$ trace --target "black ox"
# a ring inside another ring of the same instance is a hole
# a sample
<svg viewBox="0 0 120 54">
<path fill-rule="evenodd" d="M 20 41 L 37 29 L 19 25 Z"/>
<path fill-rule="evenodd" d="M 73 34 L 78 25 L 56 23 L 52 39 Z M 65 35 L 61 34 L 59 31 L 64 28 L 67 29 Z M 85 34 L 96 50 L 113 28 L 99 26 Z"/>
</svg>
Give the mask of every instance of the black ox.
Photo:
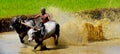
<svg viewBox="0 0 120 54">
<path fill-rule="evenodd" d="M 17 33 L 18 33 L 21 43 L 24 43 L 24 40 L 23 40 L 25 36 L 26 36 L 29 29 L 35 25 L 34 20 L 27 20 L 27 17 L 25 16 L 18 16 L 14 17 L 11 21 L 11 26 L 10 26 L 12 30 L 14 28 Z M 20 23 L 23 22 L 27 24 L 29 24 L 29 26 L 25 26 L 27 25 Z M 31 27 L 30 28 L 30 26 L 31 26 Z"/>
</svg>

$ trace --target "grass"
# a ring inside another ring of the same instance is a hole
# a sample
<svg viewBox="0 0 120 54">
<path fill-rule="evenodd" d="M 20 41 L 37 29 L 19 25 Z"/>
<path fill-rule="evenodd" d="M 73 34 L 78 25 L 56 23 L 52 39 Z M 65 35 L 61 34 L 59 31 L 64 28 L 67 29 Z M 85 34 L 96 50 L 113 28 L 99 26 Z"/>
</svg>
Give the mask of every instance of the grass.
<svg viewBox="0 0 120 54">
<path fill-rule="evenodd" d="M 13 16 L 25 14 L 35 14 L 39 13 L 40 8 L 42 7 L 49 8 L 47 7 L 51 6 L 59 8 L 64 11 L 71 12 L 75 12 L 79 11 L 88 10 L 99 8 L 119 8 L 120 6 L 120 0 L 0 0 L 0 18 L 3 17 Z"/>
</svg>

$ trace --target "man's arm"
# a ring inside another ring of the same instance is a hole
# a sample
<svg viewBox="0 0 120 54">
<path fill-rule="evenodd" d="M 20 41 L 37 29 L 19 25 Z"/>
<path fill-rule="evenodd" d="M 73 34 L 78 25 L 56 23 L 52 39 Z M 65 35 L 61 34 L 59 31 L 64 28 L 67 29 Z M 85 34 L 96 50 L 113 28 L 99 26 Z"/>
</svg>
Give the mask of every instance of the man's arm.
<svg viewBox="0 0 120 54">
<path fill-rule="evenodd" d="M 40 15 L 39 13 L 38 15 L 34 16 L 33 15 L 30 19 L 32 20 L 37 18 L 41 16 Z"/>
<path fill-rule="evenodd" d="M 48 18 L 48 20 L 51 20 L 50 16 L 51 15 L 47 14 Z"/>
<path fill-rule="evenodd" d="M 35 18 L 37 18 L 41 16 L 41 14 L 39 14 L 34 17 Z"/>
</svg>

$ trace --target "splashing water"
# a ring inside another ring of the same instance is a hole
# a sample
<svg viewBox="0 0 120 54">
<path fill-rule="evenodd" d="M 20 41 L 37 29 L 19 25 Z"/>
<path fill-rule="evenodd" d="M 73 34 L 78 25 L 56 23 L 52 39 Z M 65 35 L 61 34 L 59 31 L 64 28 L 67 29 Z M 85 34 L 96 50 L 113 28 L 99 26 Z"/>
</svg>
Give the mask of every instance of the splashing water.
<svg viewBox="0 0 120 54">
<path fill-rule="evenodd" d="M 100 40 L 113 38 L 117 37 L 118 38 L 120 34 L 119 33 L 120 31 L 119 26 L 120 28 L 119 24 L 120 24 L 118 21 L 112 22 L 107 18 L 106 18 L 99 20 L 95 20 L 88 17 L 90 16 L 86 15 L 84 17 L 82 16 L 74 16 L 76 15 L 72 13 L 72 14 L 65 12 L 62 11 L 57 8 L 53 7 L 49 7 L 48 9 L 49 9 L 48 11 L 51 15 L 53 20 L 57 21 L 60 25 L 61 28 L 59 29 L 61 30 L 60 35 L 60 42 L 63 42 L 60 44 L 65 45 L 69 44 L 74 45 L 79 45 L 83 42 L 88 42 L 88 40 L 95 40 L 93 41 L 98 40 Z"/>
</svg>

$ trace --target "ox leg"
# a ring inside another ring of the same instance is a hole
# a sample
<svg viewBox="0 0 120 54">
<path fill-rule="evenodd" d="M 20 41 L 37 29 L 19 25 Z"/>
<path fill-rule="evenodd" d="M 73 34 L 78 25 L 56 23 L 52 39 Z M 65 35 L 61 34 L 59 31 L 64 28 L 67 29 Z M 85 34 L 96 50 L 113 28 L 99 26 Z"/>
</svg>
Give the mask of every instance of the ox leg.
<svg viewBox="0 0 120 54">
<path fill-rule="evenodd" d="M 34 48 L 34 50 L 41 44 L 42 46 L 43 39 L 41 42 L 40 40 Z"/>
<path fill-rule="evenodd" d="M 26 35 L 25 33 L 21 34 L 19 36 L 21 43 L 24 43 L 24 40 L 23 40 Z"/>
<path fill-rule="evenodd" d="M 54 40 L 55 45 L 57 45 L 57 42 L 55 34 L 54 36 L 53 34 Z"/>
<path fill-rule="evenodd" d="M 56 40 L 56 45 L 58 45 L 59 34 L 60 33 L 56 34 L 57 39 Z"/>
<path fill-rule="evenodd" d="M 47 48 L 45 44 L 44 46 L 42 42 L 41 47 L 41 52 L 43 50 L 47 50 L 49 48 Z"/>
<path fill-rule="evenodd" d="M 19 36 L 21 43 L 24 43 L 23 37 Z"/>
<path fill-rule="evenodd" d="M 40 42 L 38 42 L 36 46 L 35 45 L 34 50 L 40 45 Z"/>
<path fill-rule="evenodd" d="M 58 45 L 58 36 L 55 35 L 53 36 L 54 38 L 55 45 Z"/>
</svg>

